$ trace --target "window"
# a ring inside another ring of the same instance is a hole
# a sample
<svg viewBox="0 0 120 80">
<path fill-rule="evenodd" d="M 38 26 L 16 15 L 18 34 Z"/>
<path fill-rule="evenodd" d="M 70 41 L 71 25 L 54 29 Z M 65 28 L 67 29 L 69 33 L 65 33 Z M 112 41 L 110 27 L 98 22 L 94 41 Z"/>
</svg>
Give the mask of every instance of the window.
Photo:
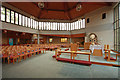
<svg viewBox="0 0 120 80">
<path fill-rule="evenodd" d="M 10 22 L 10 10 L 9 9 L 5 10 L 7 11 L 7 15 L 6 18 L 7 16 L 6 21 L 9 22 Z"/>
<path fill-rule="evenodd" d="M 47 23 L 43 22 L 44 30 L 46 30 L 46 24 Z"/>
<path fill-rule="evenodd" d="M 59 30 L 61 30 L 61 23 L 59 23 Z"/>
<path fill-rule="evenodd" d="M 120 4 L 118 4 L 114 9 L 114 50 L 120 51 Z"/>
<path fill-rule="evenodd" d="M 29 20 L 31 21 L 31 23 L 30 27 L 33 28 L 33 19 Z"/>
<path fill-rule="evenodd" d="M 75 29 L 78 29 L 77 22 L 76 20 L 75 25 Z"/>
<path fill-rule="evenodd" d="M 39 30 L 41 30 L 42 26 L 41 27 L 41 22 L 39 22 Z"/>
<path fill-rule="evenodd" d="M 25 16 L 22 16 L 22 26 L 25 26 Z"/>
<path fill-rule="evenodd" d="M 106 13 L 103 13 L 102 15 L 102 19 L 106 19 Z"/>
<path fill-rule="evenodd" d="M 20 13 L 19 15 L 19 25 L 21 25 L 21 22 L 22 18 L 21 20 L 22 15 Z"/>
<path fill-rule="evenodd" d="M 41 30 L 43 30 L 43 22 L 41 22 Z"/>
<path fill-rule="evenodd" d="M 1 7 L 1 20 L 4 21 L 5 21 L 5 8 L 3 7 Z"/>
<path fill-rule="evenodd" d="M 36 21 L 34 21 L 34 29 L 36 29 Z"/>
<path fill-rule="evenodd" d="M 15 13 L 15 24 L 18 24 L 18 13 Z"/>
<path fill-rule="evenodd" d="M 73 23 L 71 23 L 71 30 L 73 30 Z"/>
<path fill-rule="evenodd" d="M 65 30 L 65 23 L 62 23 L 62 30 Z"/>
<path fill-rule="evenodd" d="M 28 18 L 28 27 L 30 27 L 30 18 Z"/>
<path fill-rule="evenodd" d="M 83 23 L 82 20 L 80 20 L 81 25 L 80 29 L 81 28 L 83 27 Z"/>
<path fill-rule="evenodd" d="M 33 28 L 35 28 L 35 20 L 31 21 L 33 22 Z"/>
<path fill-rule="evenodd" d="M 55 28 L 56 26 L 55 30 L 57 30 L 57 23 L 55 23 Z"/>
<path fill-rule="evenodd" d="M 53 40 L 53 38 L 49 38 L 49 39 L 50 44 Z"/>
<path fill-rule="evenodd" d="M 55 22 L 53 22 L 53 30 L 55 30 Z"/>
<path fill-rule="evenodd" d="M 69 23 L 68 30 L 71 30 L 71 23 Z"/>
<path fill-rule="evenodd" d="M 25 22 L 26 26 L 25 24 L 26 28 L 28 25 L 28 19 L 29 18 L 25 17 Z"/>
<path fill-rule="evenodd" d="M 74 26 L 74 21 L 72 24 L 73 31 L 75 27 Z"/>
<path fill-rule="evenodd" d="M 66 23 L 66 29 L 68 32 L 68 23 Z"/>
<path fill-rule="evenodd" d="M 36 22 L 36 29 L 38 29 L 38 22 Z"/>
<path fill-rule="evenodd" d="M 79 30 L 81 28 L 81 24 L 80 20 L 78 20 Z"/>
<path fill-rule="evenodd" d="M 11 11 L 11 23 L 14 23 L 14 13 L 15 12 Z"/>
<path fill-rule="evenodd" d="M 89 23 L 89 18 L 87 18 L 87 23 Z"/>
<path fill-rule="evenodd" d="M 61 42 L 67 42 L 67 38 L 61 38 Z"/>
<path fill-rule="evenodd" d="M 76 21 L 76 29 L 78 29 L 78 21 Z"/>
<path fill-rule="evenodd" d="M 48 30 L 50 30 L 50 21 L 48 24 Z"/>
<path fill-rule="evenodd" d="M 57 23 L 57 30 L 59 30 L 59 23 Z"/>
<path fill-rule="evenodd" d="M 49 23 L 48 22 L 44 22 L 46 23 L 46 30 L 48 30 L 49 26 L 48 28 Z"/>
<path fill-rule="evenodd" d="M 83 19 L 83 28 L 85 28 L 85 19 Z"/>
<path fill-rule="evenodd" d="M 75 22 L 69 23 L 64 23 L 50 22 L 38 22 L 32 19 L 22 15 L 21 14 L 16 12 L 12 10 L 6 9 L 8 8 L 1 7 L 1 20 L 4 21 L 17 24 L 23 26 L 35 29 L 44 30 L 73 30 L 78 29 L 85 28 L 85 19 L 81 19 Z M 106 17 L 106 13 L 103 13 L 103 17 L 107 18 Z M 120 21 L 118 21 L 114 24 L 117 25 Z M 117 18 L 116 16 L 115 18 Z"/>
</svg>

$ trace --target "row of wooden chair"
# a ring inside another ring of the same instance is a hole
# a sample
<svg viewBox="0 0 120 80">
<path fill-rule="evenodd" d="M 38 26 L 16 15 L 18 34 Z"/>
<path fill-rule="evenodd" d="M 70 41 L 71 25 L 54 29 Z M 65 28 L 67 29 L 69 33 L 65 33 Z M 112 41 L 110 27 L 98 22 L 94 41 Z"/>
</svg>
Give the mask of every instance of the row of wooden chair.
<svg viewBox="0 0 120 80">
<path fill-rule="evenodd" d="M 3 63 L 5 63 L 5 59 L 7 59 L 9 65 L 10 60 L 12 62 L 13 62 L 14 65 L 14 62 L 18 60 L 19 63 L 23 57 L 24 59 L 24 61 L 27 57 L 31 57 L 33 54 L 35 57 L 36 52 L 37 54 L 41 53 L 42 50 L 44 54 L 45 49 L 41 49 L 40 47 L 36 47 L 26 46 L 9 46 L 6 48 L 7 47 L 3 47 L 1 51 L 3 60 Z"/>
</svg>

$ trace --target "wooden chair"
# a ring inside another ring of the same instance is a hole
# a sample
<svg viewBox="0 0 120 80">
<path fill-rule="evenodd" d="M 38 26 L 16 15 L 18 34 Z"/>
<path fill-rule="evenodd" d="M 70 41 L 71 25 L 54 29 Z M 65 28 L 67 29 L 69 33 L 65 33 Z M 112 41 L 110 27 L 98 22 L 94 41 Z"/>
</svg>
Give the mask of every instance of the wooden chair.
<svg viewBox="0 0 120 80">
<path fill-rule="evenodd" d="M 72 42 L 71 47 L 71 51 L 75 51 L 75 53 L 78 49 L 78 46 L 75 42 L 74 45 Z M 75 58 L 77 55 L 78 54 L 74 54 Z M 71 57 L 73 56 L 72 54 Z"/>
<path fill-rule="evenodd" d="M 104 59 L 107 59 L 107 61 L 115 62 L 117 60 L 115 59 L 114 58 L 110 56 L 110 52 L 111 50 L 109 45 L 105 45 L 104 47 L 105 55 Z"/>
<path fill-rule="evenodd" d="M 90 42 L 85 42 L 84 45 L 84 50 L 89 50 L 89 48 L 91 44 Z"/>
<path fill-rule="evenodd" d="M 24 54 L 23 53 L 21 49 L 19 52 L 19 58 L 20 56 L 19 60 L 20 62 L 23 57 L 24 57 L 24 61 L 26 59 L 26 55 Z"/>
<path fill-rule="evenodd" d="M 93 56 L 103 56 L 102 49 L 94 49 L 93 54 Z"/>
<path fill-rule="evenodd" d="M 110 46 L 105 44 L 104 47 L 105 58 L 106 58 L 109 52 L 110 51 L 106 51 L 110 49 Z"/>
<path fill-rule="evenodd" d="M 7 57 L 7 61 L 10 61 L 8 59 L 8 55 L 6 50 L 2 50 L 1 53 L 2 51 L 2 55 L 3 63 L 5 63 L 5 60 Z M 8 63 L 9 63 L 10 62 L 8 62 Z"/>
<path fill-rule="evenodd" d="M 19 57 L 16 51 L 14 50 L 10 52 L 11 54 L 9 56 L 9 60 L 10 58 L 11 62 L 13 62 L 14 65 L 15 61 L 17 61 L 17 58 L 19 63 Z"/>
</svg>

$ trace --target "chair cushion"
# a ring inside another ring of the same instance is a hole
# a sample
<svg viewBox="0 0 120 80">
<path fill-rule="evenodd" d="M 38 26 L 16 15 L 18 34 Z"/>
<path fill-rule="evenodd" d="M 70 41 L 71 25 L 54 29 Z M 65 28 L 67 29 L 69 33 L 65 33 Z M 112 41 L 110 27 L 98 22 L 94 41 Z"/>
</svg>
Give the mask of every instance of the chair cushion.
<svg viewBox="0 0 120 80">
<path fill-rule="evenodd" d="M 66 51 L 70 50 L 68 49 L 70 48 L 66 49 L 64 50 Z"/>
</svg>

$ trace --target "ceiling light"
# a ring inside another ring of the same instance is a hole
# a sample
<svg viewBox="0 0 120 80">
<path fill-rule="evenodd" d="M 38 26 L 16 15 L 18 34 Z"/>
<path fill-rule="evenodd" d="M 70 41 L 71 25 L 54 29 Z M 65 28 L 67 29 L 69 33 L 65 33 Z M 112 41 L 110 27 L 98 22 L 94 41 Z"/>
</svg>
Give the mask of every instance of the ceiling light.
<svg viewBox="0 0 120 80">
<path fill-rule="evenodd" d="M 80 5 L 79 3 L 76 7 L 76 11 L 80 11 L 82 7 L 81 3 Z"/>
<path fill-rule="evenodd" d="M 44 8 L 44 2 L 39 2 L 38 5 L 39 8 Z"/>
</svg>

